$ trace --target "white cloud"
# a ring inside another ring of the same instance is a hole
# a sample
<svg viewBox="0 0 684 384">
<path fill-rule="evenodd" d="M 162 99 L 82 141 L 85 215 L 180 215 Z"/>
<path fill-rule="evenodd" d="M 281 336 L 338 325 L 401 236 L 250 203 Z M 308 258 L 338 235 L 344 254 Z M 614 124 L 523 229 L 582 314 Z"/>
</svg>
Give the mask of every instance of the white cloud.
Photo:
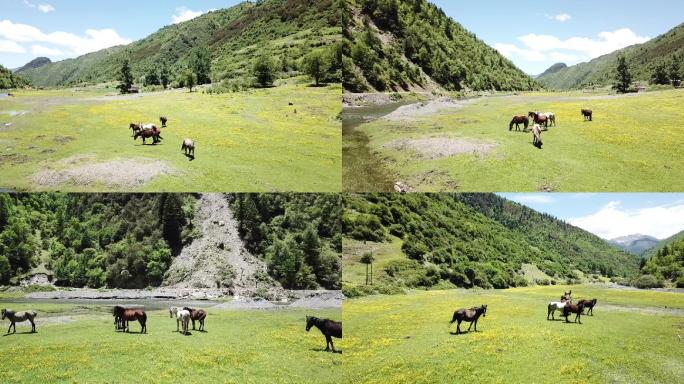
<svg viewBox="0 0 684 384">
<path fill-rule="evenodd" d="M 569 20 L 572 18 L 571 15 L 570 15 L 566 13 L 561 13 L 563 14 L 552 15 L 554 16 L 548 15 L 547 14 L 547 18 L 561 22 L 564 22 Z"/>
<path fill-rule="evenodd" d="M 173 24 L 178 24 L 195 18 L 205 13 L 206 12 L 200 11 L 194 11 L 189 9 L 185 7 L 176 8 L 176 14 L 172 15 L 172 20 Z"/>
<path fill-rule="evenodd" d="M 31 8 L 35 8 L 36 6 L 36 5 L 26 0 L 23 0 L 23 3 L 27 6 Z"/>
<path fill-rule="evenodd" d="M 55 8 L 50 4 L 44 3 L 46 4 L 42 4 L 38 5 L 38 9 L 40 12 L 47 13 L 55 11 Z"/>
<path fill-rule="evenodd" d="M 17 53 L 21 54 L 26 52 L 26 49 L 17 43 L 13 41 L 5 40 L 0 39 L 0 52 L 9 53 Z"/>
<path fill-rule="evenodd" d="M 120 36 L 114 29 L 103 29 L 99 30 L 91 29 L 86 30 L 84 36 L 79 36 L 71 33 L 59 31 L 48 33 L 44 33 L 39 29 L 30 25 L 14 23 L 8 20 L 2 20 L 0 23 L 0 37 L 16 43 L 40 43 L 53 45 L 59 48 L 63 52 L 65 56 L 77 56 L 96 51 L 117 45 L 129 44 L 131 40 Z M 44 47 L 42 48 L 57 49 L 52 47 Z"/>
<path fill-rule="evenodd" d="M 60 57 L 65 56 L 64 52 L 58 49 L 51 48 L 40 45 L 32 45 L 31 48 L 31 52 L 33 55 L 42 56 Z"/>
<path fill-rule="evenodd" d="M 548 59 L 544 53 L 538 51 L 527 49 L 522 49 L 512 44 L 504 44 L 498 43 L 494 44 L 494 48 L 498 50 L 501 54 L 508 58 L 519 57 L 527 61 L 545 61 Z"/>
<path fill-rule="evenodd" d="M 556 199 L 552 195 L 548 194 L 538 193 L 532 194 L 518 194 L 508 195 L 507 198 L 522 204 L 550 204 L 556 202 Z"/>
<path fill-rule="evenodd" d="M 617 237 L 638 234 L 649 235 L 661 239 L 665 238 L 684 230 L 684 201 L 676 204 L 667 206 L 657 206 L 631 210 L 623 208 L 619 201 L 611 201 L 597 212 L 587 216 L 568 219 L 570 223 L 593 233 L 605 239 L 612 239 Z"/>
</svg>

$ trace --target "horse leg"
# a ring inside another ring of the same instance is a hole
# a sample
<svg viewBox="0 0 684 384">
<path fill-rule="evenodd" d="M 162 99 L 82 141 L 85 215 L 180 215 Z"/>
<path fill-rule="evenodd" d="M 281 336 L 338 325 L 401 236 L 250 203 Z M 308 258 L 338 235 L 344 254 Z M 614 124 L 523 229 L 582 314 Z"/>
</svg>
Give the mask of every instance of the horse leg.
<svg viewBox="0 0 684 384">
<path fill-rule="evenodd" d="M 472 327 L 474 323 L 474 321 L 471 321 L 469 325 L 468 332 L 470 332 Z"/>
<path fill-rule="evenodd" d="M 457 334 L 461 334 L 460 325 L 462 320 L 459 319 L 457 323 Z"/>
<path fill-rule="evenodd" d="M 192 319 L 192 324 L 193 330 L 197 330 L 195 328 L 195 319 Z"/>
<path fill-rule="evenodd" d="M 478 320 L 477 318 L 474 322 L 474 327 L 476 333 L 477 331 L 477 326 Z"/>
<path fill-rule="evenodd" d="M 9 334 L 12 327 L 12 323 L 10 321 L 10 325 L 7 331 L 7 334 Z"/>
<path fill-rule="evenodd" d="M 32 333 L 36 333 L 36 329 L 35 324 L 33 320 L 34 319 L 30 319 L 30 320 L 32 327 Z"/>
<path fill-rule="evenodd" d="M 326 347 L 325 351 L 327 352 L 330 351 L 330 347 L 332 344 L 332 339 L 330 335 L 325 335 L 326 339 Z M 333 348 L 333 353 L 334 351 L 334 346 Z"/>
</svg>

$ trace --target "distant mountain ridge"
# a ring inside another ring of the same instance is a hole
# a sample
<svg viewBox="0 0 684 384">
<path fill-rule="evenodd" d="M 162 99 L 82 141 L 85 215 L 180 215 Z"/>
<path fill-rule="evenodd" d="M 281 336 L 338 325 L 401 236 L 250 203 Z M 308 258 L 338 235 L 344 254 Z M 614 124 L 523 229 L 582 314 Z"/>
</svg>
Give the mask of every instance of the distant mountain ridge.
<svg viewBox="0 0 684 384">
<path fill-rule="evenodd" d="M 545 71 L 541 74 L 536 77 L 538 78 L 553 74 L 562 70 L 568 67 L 567 64 L 563 63 L 556 63 L 550 67 Z"/>
<path fill-rule="evenodd" d="M 684 55 L 684 23 L 675 27 L 666 33 L 642 44 L 633 45 L 602 56 L 585 63 L 581 63 L 558 71 L 542 75 L 537 79 L 545 86 L 552 89 L 573 89 L 591 86 L 602 86 L 611 85 L 614 80 L 614 72 L 617 65 L 617 57 L 624 54 L 634 81 L 648 82 L 656 65 L 667 62 L 675 57 L 680 58 Z"/>
<path fill-rule="evenodd" d="M 42 66 L 53 63 L 52 62 L 50 58 L 44 57 L 39 57 L 32 60 L 23 66 L 14 70 L 15 73 L 29 70 L 42 67 Z"/>
<path fill-rule="evenodd" d="M 290 72 L 300 58 L 312 51 L 334 45 L 341 39 L 341 23 L 339 15 L 339 0 L 264 0 L 256 2 L 243 2 L 230 8 L 212 11 L 185 22 L 166 26 L 154 33 L 129 45 L 112 47 L 75 58 L 38 66 L 34 65 L 16 71 L 38 87 L 67 86 L 86 83 L 92 84 L 116 80 L 124 60 L 129 60 L 136 83 L 151 70 L 167 66 L 172 74 L 179 75 L 188 65 L 196 50 L 207 47 L 211 58 L 212 81 L 242 77 L 250 72 L 255 58 L 265 52 L 283 73 Z"/>
<path fill-rule="evenodd" d="M 652 236 L 637 234 L 625 236 L 612 239 L 608 242 L 619 248 L 634 255 L 641 255 L 645 252 L 657 246 L 662 241 Z"/>
</svg>

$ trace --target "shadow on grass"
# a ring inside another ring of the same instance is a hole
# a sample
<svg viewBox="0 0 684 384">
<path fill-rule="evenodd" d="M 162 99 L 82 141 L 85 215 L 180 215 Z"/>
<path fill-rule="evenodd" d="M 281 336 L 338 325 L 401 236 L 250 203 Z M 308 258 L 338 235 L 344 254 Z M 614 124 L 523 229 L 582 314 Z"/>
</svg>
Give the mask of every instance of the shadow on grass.
<svg viewBox="0 0 684 384">
<path fill-rule="evenodd" d="M 193 155 L 185 154 L 185 155 L 189 160 L 191 162 L 195 160 L 195 156 Z"/>
<path fill-rule="evenodd" d="M 342 350 L 337 349 L 336 351 L 327 350 L 324 348 L 312 348 L 311 351 L 315 352 L 319 352 L 319 353 L 323 352 L 328 353 L 342 354 Z"/>
<path fill-rule="evenodd" d="M 7 336 L 22 335 L 32 335 L 36 334 L 37 336 L 37 332 L 26 331 L 24 332 L 17 332 L 5 334 L 4 333 L 3 337 Z"/>
</svg>

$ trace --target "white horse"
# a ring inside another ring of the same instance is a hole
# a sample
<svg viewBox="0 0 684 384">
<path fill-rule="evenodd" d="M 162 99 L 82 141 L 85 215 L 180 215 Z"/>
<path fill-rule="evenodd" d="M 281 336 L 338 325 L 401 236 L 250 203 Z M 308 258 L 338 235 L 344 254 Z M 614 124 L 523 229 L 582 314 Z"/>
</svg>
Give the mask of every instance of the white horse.
<svg viewBox="0 0 684 384">
<path fill-rule="evenodd" d="M 182 326 L 183 334 L 187 335 L 189 331 L 188 331 L 191 315 L 188 310 L 182 309 L 174 307 L 169 308 L 170 318 L 176 317 L 177 325 L 177 332 L 180 332 L 179 328 Z"/>
<path fill-rule="evenodd" d="M 568 304 L 572 304 L 572 297 L 571 295 L 572 291 L 568 292 L 565 292 L 563 296 L 561 296 L 561 301 L 557 302 L 552 302 L 548 303 L 547 310 L 547 320 L 549 320 L 550 315 L 552 320 L 556 320 L 554 316 L 555 311 L 563 312 L 564 307 Z"/>
<path fill-rule="evenodd" d="M 156 125 L 151 123 L 142 123 L 142 122 L 138 125 L 140 125 L 140 128 L 144 130 L 149 129 L 157 129 Z"/>
<path fill-rule="evenodd" d="M 539 124 L 535 124 L 532 130 L 533 134 L 533 143 L 537 148 L 541 149 L 543 144 L 541 136 L 542 130 L 541 126 Z"/>
</svg>

